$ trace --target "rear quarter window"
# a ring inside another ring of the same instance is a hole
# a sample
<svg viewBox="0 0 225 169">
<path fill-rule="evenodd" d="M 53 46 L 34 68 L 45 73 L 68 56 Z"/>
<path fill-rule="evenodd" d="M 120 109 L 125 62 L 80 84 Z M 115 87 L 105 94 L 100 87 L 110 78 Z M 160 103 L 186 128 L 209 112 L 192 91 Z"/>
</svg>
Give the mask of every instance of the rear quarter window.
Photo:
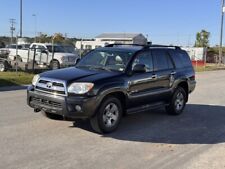
<svg viewBox="0 0 225 169">
<path fill-rule="evenodd" d="M 174 68 L 173 64 L 169 55 L 167 51 L 168 50 L 157 49 L 153 49 L 152 52 L 154 63 L 154 69 L 158 71 L 162 70 L 166 70 Z"/>
<path fill-rule="evenodd" d="M 188 53 L 182 50 L 171 50 L 169 51 L 170 55 L 171 55 L 176 67 L 179 68 L 188 67 L 192 67 L 192 63 L 188 54 L 186 54 Z"/>
</svg>

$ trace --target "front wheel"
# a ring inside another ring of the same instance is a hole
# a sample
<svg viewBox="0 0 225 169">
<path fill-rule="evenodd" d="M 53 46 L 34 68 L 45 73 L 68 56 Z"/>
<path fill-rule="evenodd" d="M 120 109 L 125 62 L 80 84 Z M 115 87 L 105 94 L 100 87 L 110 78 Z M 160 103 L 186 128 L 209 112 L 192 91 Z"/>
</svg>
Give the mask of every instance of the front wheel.
<svg viewBox="0 0 225 169">
<path fill-rule="evenodd" d="M 57 60 L 53 60 L 50 65 L 51 69 L 54 70 L 61 68 L 60 67 L 60 65 L 58 61 Z"/>
<path fill-rule="evenodd" d="M 103 101 L 103 102 L 98 110 L 98 111 L 95 116 L 90 119 L 90 122 L 93 129 L 94 130 L 99 133 L 108 133 L 112 132 L 117 129 L 118 126 L 121 120 L 123 109 L 122 111 L 121 101 L 114 97 L 110 97 Z"/>
<path fill-rule="evenodd" d="M 166 111 L 167 109 L 168 114 L 175 115 L 180 115 L 183 111 L 185 107 L 187 98 L 187 94 L 183 88 L 182 87 L 178 87 L 175 91 L 170 102 L 168 106 L 166 106 Z"/>
</svg>

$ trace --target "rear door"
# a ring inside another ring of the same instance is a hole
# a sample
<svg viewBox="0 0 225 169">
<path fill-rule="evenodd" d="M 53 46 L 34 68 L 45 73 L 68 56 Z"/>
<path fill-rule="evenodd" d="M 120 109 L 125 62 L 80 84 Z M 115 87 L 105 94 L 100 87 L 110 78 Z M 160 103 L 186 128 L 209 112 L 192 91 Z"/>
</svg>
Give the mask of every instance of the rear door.
<svg viewBox="0 0 225 169">
<path fill-rule="evenodd" d="M 168 49 L 152 49 L 151 52 L 153 57 L 154 63 L 154 73 L 156 77 L 155 88 L 158 94 L 157 93 L 156 99 L 158 100 L 162 100 L 166 99 L 170 96 L 173 83 L 175 78 L 174 78 L 176 74 L 174 65 L 170 56 L 167 50 Z"/>
</svg>

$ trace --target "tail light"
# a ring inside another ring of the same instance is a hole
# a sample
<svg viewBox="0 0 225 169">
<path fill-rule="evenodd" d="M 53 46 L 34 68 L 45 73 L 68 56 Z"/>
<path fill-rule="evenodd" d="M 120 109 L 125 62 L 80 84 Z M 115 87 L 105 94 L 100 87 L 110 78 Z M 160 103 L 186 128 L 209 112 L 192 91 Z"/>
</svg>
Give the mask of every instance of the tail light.
<svg viewBox="0 0 225 169">
<path fill-rule="evenodd" d="M 191 80 L 195 80 L 195 75 L 194 75 L 190 77 Z"/>
</svg>

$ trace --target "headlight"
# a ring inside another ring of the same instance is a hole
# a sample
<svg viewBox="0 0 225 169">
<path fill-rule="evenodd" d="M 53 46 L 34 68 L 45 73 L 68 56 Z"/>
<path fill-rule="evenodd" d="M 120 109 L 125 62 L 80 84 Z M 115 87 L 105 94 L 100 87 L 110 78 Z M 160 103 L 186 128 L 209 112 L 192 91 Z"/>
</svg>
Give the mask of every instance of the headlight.
<svg viewBox="0 0 225 169">
<path fill-rule="evenodd" d="M 40 77 L 39 75 L 36 75 L 33 77 L 32 84 L 33 85 L 35 86 L 37 83 Z"/>
<path fill-rule="evenodd" d="M 64 56 L 62 57 L 61 58 L 62 61 L 66 60 L 66 57 Z"/>
<path fill-rule="evenodd" d="M 73 83 L 69 86 L 68 91 L 68 93 L 80 94 L 84 94 L 88 92 L 93 88 L 94 84 L 92 83 Z"/>
</svg>

